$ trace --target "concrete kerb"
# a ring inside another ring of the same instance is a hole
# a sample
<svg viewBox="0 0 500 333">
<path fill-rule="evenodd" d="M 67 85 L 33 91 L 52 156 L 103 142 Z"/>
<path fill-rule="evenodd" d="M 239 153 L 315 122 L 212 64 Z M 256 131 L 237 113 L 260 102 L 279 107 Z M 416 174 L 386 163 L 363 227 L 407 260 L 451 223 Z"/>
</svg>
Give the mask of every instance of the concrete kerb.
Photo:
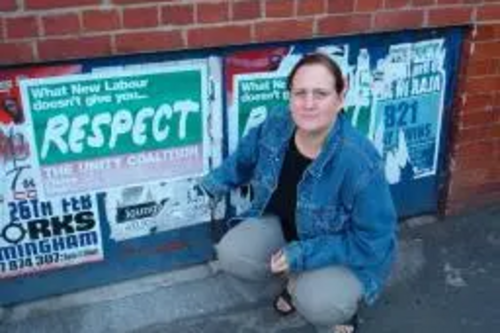
<svg viewBox="0 0 500 333">
<path fill-rule="evenodd" d="M 193 282 L 207 278 L 213 274 L 211 267 L 205 264 L 165 273 L 157 274 L 98 287 L 61 295 L 10 306 L 0 307 L 0 323 L 4 321 L 14 321 L 25 320 L 29 317 L 31 313 L 44 312 L 56 312 L 62 309 L 85 306 L 107 301 L 115 301 L 138 294 L 145 293 L 162 288 L 167 288 L 182 283 Z"/>
</svg>

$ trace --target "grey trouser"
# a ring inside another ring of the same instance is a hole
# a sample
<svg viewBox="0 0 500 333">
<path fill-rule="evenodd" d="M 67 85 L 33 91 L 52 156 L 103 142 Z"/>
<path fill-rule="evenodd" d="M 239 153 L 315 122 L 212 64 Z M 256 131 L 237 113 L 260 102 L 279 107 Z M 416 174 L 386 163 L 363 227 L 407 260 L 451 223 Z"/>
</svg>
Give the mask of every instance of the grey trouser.
<svg viewBox="0 0 500 333">
<path fill-rule="evenodd" d="M 308 321 L 317 327 L 330 327 L 343 323 L 352 317 L 356 311 L 363 292 L 362 285 L 358 279 L 348 268 L 341 266 L 330 266 L 319 269 L 311 270 L 288 276 L 288 289 L 292 297 L 293 303 L 299 313 Z M 283 247 L 285 243 L 278 218 L 273 216 L 264 216 L 266 217 L 245 220 L 228 232 L 216 246 L 218 256 L 221 268 L 225 271 L 239 278 L 256 281 L 260 281 L 273 278 L 269 268 L 270 256 Z"/>
</svg>

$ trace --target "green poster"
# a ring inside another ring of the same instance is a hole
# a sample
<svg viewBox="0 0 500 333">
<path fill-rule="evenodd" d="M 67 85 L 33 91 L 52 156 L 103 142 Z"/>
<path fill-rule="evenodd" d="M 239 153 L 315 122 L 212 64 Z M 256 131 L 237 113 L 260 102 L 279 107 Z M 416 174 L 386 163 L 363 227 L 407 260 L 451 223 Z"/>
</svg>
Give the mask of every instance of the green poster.
<svg viewBox="0 0 500 333">
<path fill-rule="evenodd" d="M 238 116 L 237 125 L 238 130 L 237 135 L 239 139 L 246 134 L 250 129 L 261 123 L 272 110 L 279 106 L 288 106 L 288 92 L 286 88 L 286 76 L 281 76 L 274 74 L 259 73 L 257 74 L 250 74 L 240 75 L 236 76 L 235 107 Z"/>
<path fill-rule="evenodd" d="M 34 165 L 40 168 L 42 179 L 48 188 L 58 187 L 57 192 L 65 193 L 81 186 L 76 186 L 77 182 L 86 182 L 89 186 L 83 186 L 82 190 L 123 184 L 124 177 L 128 183 L 190 176 L 201 174 L 205 168 L 203 154 L 205 143 L 204 120 L 208 110 L 206 92 L 207 68 L 205 64 L 152 68 L 139 70 L 100 72 L 71 76 L 25 81 L 21 83 L 23 100 L 31 129 L 31 140 L 36 152 Z"/>
<path fill-rule="evenodd" d="M 32 120 L 40 165 L 45 165 L 87 159 L 93 157 L 101 157 L 163 148 L 183 146 L 201 142 L 202 138 L 201 87 L 201 71 L 192 69 L 183 71 L 148 73 L 116 77 L 110 74 L 101 77 L 94 75 L 81 75 L 66 82 L 62 80 L 49 80 L 27 85 L 26 89 Z"/>
</svg>

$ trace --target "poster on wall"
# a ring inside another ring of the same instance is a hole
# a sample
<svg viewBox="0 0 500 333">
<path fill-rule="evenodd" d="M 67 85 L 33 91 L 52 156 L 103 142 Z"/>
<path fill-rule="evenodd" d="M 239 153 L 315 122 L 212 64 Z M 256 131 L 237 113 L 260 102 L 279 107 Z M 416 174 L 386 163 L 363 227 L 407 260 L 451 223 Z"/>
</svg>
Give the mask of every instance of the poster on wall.
<svg viewBox="0 0 500 333">
<path fill-rule="evenodd" d="M 135 71 L 100 72 L 64 77 L 21 81 L 21 93 L 30 130 L 29 137 L 34 143 L 33 161 L 45 196 L 64 195 L 112 188 L 126 184 L 139 184 L 164 179 L 179 179 L 207 172 L 207 164 L 204 155 L 207 143 L 204 124 L 207 110 L 206 66 L 187 66 L 151 68 Z"/>
<path fill-rule="evenodd" d="M 9 223 L 2 225 L 0 236 L 0 278 L 12 277 L 87 263 L 99 261 L 104 257 L 99 216 L 95 196 L 86 194 L 58 199 L 44 200 L 35 199 L 9 202 L 8 209 Z"/>
<path fill-rule="evenodd" d="M 435 175 L 437 170 L 438 152 L 445 92 L 446 75 L 444 64 L 446 54 L 442 38 L 420 42 L 391 45 L 387 56 L 378 62 L 378 80 L 373 80 L 374 92 L 373 112 L 375 116 L 373 124 L 373 137 L 375 144 L 386 160 L 386 173 L 388 180 L 391 184 L 397 183 L 403 178 L 415 179 Z"/>
<path fill-rule="evenodd" d="M 146 184 L 109 190 L 106 197 L 107 218 L 111 231 L 111 238 L 117 242 L 190 226 L 210 220 L 215 213 L 211 208 L 208 196 L 204 193 L 197 190 L 195 186 L 200 179 L 194 178 L 162 182 L 155 184 Z"/>
</svg>

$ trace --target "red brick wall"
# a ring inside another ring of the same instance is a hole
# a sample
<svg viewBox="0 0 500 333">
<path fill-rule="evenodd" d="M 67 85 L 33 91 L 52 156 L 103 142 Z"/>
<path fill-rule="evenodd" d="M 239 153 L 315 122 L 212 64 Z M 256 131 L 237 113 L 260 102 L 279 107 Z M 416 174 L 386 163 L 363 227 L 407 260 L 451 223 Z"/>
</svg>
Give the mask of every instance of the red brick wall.
<svg viewBox="0 0 500 333">
<path fill-rule="evenodd" d="M 428 27 L 469 24 L 474 27 L 463 49 L 461 74 L 454 110 L 454 131 L 451 139 L 450 178 L 447 191 L 446 206 L 448 214 L 489 202 L 500 202 L 500 0 L 224 0 L 0 0 L 0 65 L 145 52 L 304 38 Z"/>
</svg>

